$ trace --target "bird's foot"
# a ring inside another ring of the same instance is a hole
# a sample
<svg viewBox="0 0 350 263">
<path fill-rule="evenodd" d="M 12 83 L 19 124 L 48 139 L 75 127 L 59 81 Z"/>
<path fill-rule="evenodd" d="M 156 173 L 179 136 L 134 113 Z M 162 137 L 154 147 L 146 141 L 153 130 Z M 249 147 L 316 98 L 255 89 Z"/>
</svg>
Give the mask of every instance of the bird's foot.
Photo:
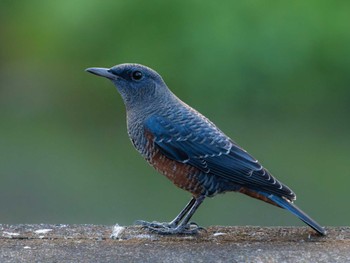
<svg viewBox="0 0 350 263">
<path fill-rule="evenodd" d="M 154 221 L 150 222 L 142 220 L 138 220 L 133 224 L 140 225 L 145 228 L 156 228 L 154 229 L 161 228 L 171 228 L 176 226 L 170 223 L 164 222 L 160 222 Z"/>
<path fill-rule="evenodd" d="M 139 220 L 134 223 L 139 224 L 151 231 L 151 232 L 163 235 L 193 235 L 198 234 L 201 230 L 205 230 L 204 228 L 199 226 L 195 223 L 191 222 L 185 225 L 181 225 L 181 224 L 177 226 L 173 224 L 162 222 L 164 223 L 156 222 L 150 222 Z"/>
</svg>

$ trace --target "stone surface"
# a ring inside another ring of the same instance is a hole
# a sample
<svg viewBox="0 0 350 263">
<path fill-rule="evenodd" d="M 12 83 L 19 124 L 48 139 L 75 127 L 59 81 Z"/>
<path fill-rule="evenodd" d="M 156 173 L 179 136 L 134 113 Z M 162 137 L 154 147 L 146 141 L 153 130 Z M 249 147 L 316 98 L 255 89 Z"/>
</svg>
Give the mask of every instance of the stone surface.
<svg viewBox="0 0 350 263">
<path fill-rule="evenodd" d="M 0 228 L 0 262 L 137 262 L 294 262 L 350 262 L 350 227 L 327 227 L 328 234 L 325 238 L 315 235 L 313 231 L 306 227 L 295 228 L 277 227 L 229 227 L 213 226 L 196 236 L 159 236 L 137 226 L 131 226 L 125 227 L 117 226 L 79 225 L 8 225 L 2 224 Z M 110 238 L 113 233 L 115 239 Z"/>
</svg>

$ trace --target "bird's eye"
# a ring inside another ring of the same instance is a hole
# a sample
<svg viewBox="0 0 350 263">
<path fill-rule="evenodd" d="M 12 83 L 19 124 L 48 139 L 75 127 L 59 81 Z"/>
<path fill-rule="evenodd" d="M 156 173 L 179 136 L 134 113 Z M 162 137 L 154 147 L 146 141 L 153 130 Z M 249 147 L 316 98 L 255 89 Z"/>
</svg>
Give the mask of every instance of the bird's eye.
<svg viewBox="0 0 350 263">
<path fill-rule="evenodd" d="M 143 76 L 142 72 L 138 71 L 134 71 L 132 74 L 132 78 L 135 80 L 140 80 Z"/>
</svg>

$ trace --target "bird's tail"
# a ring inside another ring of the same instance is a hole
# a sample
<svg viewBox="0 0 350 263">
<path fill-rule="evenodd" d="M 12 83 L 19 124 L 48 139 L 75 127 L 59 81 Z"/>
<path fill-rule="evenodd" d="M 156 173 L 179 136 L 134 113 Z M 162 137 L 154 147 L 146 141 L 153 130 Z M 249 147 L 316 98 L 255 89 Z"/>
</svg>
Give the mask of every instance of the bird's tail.
<svg viewBox="0 0 350 263">
<path fill-rule="evenodd" d="M 316 231 L 321 235 L 326 235 L 326 230 L 319 224 L 294 204 L 290 201 L 282 197 L 280 197 L 270 194 L 259 192 L 263 195 L 275 203 L 279 206 L 289 211 L 295 215 L 301 220 L 312 228 Z"/>
</svg>

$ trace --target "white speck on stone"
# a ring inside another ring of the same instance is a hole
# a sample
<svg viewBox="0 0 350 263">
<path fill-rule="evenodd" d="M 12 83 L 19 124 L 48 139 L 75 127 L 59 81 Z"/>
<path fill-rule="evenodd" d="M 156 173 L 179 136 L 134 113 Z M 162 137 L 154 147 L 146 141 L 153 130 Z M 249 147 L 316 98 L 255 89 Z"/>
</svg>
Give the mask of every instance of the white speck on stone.
<svg viewBox="0 0 350 263">
<path fill-rule="evenodd" d="M 3 232 L 3 236 L 8 238 L 12 238 L 21 235 L 18 233 L 4 231 Z"/>
<path fill-rule="evenodd" d="M 226 235 L 226 233 L 218 232 L 213 234 L 214 237 Z"/>
<path fill-rule="evenodd" d="M 23 249 L 31 249 L 31 247 L 29 246 L 24 246 Z"/>
<path fill-rule="evenodd" d="M 53 230 L 54 229 L 37 229 L 39 230 L 35 230 L 34 233 L 39 234 L 45 234 Z"/>
<path fill-rule="evenodd" d="M 121 236 L 121 234 L 125 229 L 125 227 L 121 226 L 118 225 L 120 224 L 116 224 L 113 228 L 112 234 L 111 234 L 110 238 L 115 239 L 121 239 L 120 234 Z"/>
</svg>

